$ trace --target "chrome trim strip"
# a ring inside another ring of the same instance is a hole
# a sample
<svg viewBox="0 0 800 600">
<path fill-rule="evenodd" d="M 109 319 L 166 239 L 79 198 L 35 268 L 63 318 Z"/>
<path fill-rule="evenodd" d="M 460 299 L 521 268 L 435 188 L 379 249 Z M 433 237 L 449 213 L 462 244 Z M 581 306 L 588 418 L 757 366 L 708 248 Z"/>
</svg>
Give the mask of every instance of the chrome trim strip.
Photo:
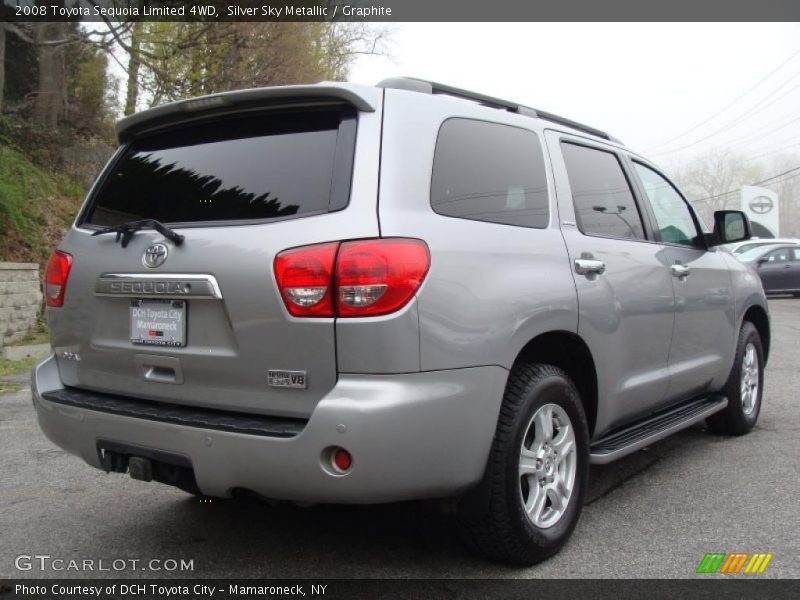
<svg viewBox="0 0 800 600">
<path fill-rule="evenodd" d="M 218 283 L 215 277 L 209 274 L 177 274 L 173 273 L 165 274 L 143 273 L 103 273 L 97 279 L 95 291 L 95 296 L 126 297 L 143 297 L 193 299 L 216 299 L 221 300 L 223 297 Z M 164 291 L 154 291 L 157 284 L 162 284 L 168 288 Z"/>
</svg>

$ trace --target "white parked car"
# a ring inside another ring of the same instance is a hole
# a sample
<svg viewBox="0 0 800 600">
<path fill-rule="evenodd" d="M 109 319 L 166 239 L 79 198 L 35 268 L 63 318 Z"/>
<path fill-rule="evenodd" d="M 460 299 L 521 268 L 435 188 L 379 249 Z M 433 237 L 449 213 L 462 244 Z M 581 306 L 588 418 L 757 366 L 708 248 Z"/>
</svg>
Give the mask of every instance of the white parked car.
<svg viewBox="0 0 800 600">
<path fill-rule="evenodd" d="M 744 252 L 758 247 L 776 244 L 796 244 L 800 245 L 800 239 L 794 238 L 752 238 L 744 242 L 740 242 L 732 244 L 726 244 L 721 247 L 735 255 L 738 255 Z"/>
</svg>

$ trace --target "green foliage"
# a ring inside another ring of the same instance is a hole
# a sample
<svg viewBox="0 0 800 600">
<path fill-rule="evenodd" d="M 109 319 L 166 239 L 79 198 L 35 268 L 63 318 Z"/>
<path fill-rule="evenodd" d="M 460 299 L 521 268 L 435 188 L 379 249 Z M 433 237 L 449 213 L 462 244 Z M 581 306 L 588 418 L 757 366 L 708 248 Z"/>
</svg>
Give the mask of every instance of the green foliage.
<svg viewBox="0 0 800 600">
<path fill-rule="evenodd" d="M 0 395 L 3 394 L 14 393 L 20 390 L 21 386 L 18 384 L 10 382 L 6 382 L 0 381 Z"/>
<path fill-rule="evenodd" d="M 62 175 L 48 172 L 36 166 L 22 153 L 8 145 L 0 144 L 0 260 L 31 261 L 42 263 L 46 260 L 57 238 L 63 234 L 80 202 L 79 187 Z"/>
<path fill-rule="evenodd" d="M 29 119 L 0 115 L 0 144 L 12 147 L 21 152 L 32 161 L 39 165 L 56 165 L 60 159 L 59 147 L 72 139 L 69 133 L 52 129 Z"/>
<path fill-rule="evenodd" d="M 6 343 L 6 346 L 20 346 L 44 344 L 49 344 L 50 340 L 49 332 L 44 315 L 40 313 L 35 326 L 22 337 L 16 340 L 12 343 Z"/>
<path fill-rule="evenodd" d="M 243 22 L 214 24 L 165 22 L 161 23 L 145 23 L 137 33 L 143 67 L 139 79 L 141 90 L 148 92 L 151 106 L 167 101 L 230 90 L 265 86 L 313 83 L 323 80 L 342 80 L 346 78 L 352 60 L 357 53 L 379 53 L 385 31 L 371 28 L 369 24 L 299 22 L 295 23 L 278 22 L 260 23 Z"/>
<path fill-rule="evenodd" d="M 108 57 L 92 45 L 77 43 L 66 47 L 65 55 L 67 100 L 66 125 L 75 133 L 99 136 L 110 141 L 113 137 L 113 125 L 111 115 L 111 104 L 109 100 L 109 82 L 107 74 Z"/>
<path fill-rule="evenodd" d="M 26 242 L 32 243 L 35 230 L 44 223 L 37 211 L 29 210 L 30 204 L 37 198 L 45 198 L 54 194 L 55 188 L 52 181 L 44 172 L 33 165 L 21 154 L 7 147 L 2 147 L 0 151 L 0 219 L 4 225 L 3 230 L 12 229 L 19 233 Z"/>
<path fill-rule="evenodd" d="M 34 358 L 27 358 L 16 360 L 9 360 L 0 358 L 0 377 L 4 377 L 12 375 L 16 375 L 25 373 L 31 370 L 33 366 L 38 360 Z"/>
</svg>

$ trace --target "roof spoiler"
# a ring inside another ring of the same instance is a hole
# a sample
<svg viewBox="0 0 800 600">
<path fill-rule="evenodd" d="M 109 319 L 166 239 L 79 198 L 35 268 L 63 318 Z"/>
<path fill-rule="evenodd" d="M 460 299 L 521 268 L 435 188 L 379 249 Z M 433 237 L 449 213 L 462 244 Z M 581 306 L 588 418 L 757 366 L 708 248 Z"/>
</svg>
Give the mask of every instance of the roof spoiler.
<svg viewBox="0 0 800 600">
<path fill-rule="evenodd" d="M 140 132 L 194 117 L 247 105 L 254 106 L 285 102 L 289 103 L 312 100 L 345 102 L 364 112 L 372 112 L 376 110 L 378 99 L 367 92 L 375 89 L 366 87 L 361 90 L 354 86 L 347 86 L 332 82 L 323 82 L 319 84 L 260 88 L 214 94 L 168 103 L 124 117 L 116 123 L 116 135 L 119 143 L 124 143 Z"/>
</svg>

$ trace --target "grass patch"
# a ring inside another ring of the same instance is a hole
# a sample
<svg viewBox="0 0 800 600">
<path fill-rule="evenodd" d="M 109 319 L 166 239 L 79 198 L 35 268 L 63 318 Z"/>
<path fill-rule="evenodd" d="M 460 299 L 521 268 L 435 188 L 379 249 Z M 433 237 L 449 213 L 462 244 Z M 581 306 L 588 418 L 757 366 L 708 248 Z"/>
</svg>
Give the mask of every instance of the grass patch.
<svg viewBox="0 0 800 600">
<path fill-rule="evenodd" d="M 0 381 L 0 395 L 4 394 L 13 393 L 18 391 L 23 388 L 20 384 L 16 383 L 8 382 L 4 382 Z"/>
<path fill-rule="evenodd" d="M 14 360 L 0 359 L 0 377 L 4 377 L 8 376 L 21 374 L 29 372 L 38 359 L 29 357 L 24 359 Z"/>
<path fill-rule="evenodd" d="M 32 331 L 28 333 L 22 338 L 10 344 L 6 344 L 6 346 L 21 346 L 43 344 L 49 343 L 50 340 L 48 331 L 38 331 Z"/>
<path fill-rule="evenodd" d="M 6 346 L 22 346 L 40 344 L 49 344 L 50 341 L 49 332 L 45 321 L 43 315 L 40 315 L 37 321 L 36 326 L 29 331 L 25 336 L 11 343 L 7 343 Z"/>
<path fill-rule="evenodd" d="M 45 262 L 52 248 L 66 230 L 80 203 L 80 192 L 78 187 L 64 175 L 37 167 L 25 155 L 9 146 L 0 143 L 0 260 Z"/>
</svg>

